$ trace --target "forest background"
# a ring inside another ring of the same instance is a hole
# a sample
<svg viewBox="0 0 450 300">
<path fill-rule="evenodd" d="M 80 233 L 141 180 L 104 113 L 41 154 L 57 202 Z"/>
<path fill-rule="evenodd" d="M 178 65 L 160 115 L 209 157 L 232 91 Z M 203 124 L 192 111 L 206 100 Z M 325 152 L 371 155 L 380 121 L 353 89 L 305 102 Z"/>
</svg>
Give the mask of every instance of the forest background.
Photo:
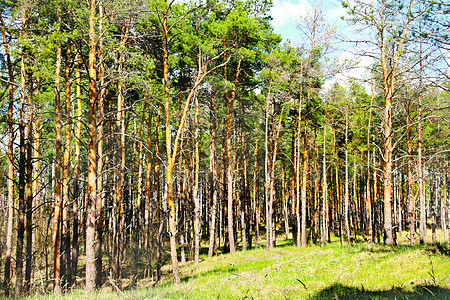
<svg viewBox="0 0 450 300">
<path fill-rule="evenodd" d="M 159 283 L 163 264 L 170 263 L 174 284 L 180 283 L 178 262 L 199 261 L 203 244 L 207 246 L 208 256 L 254 248 L 264 241 L 267 251 L 275 247 L 282 234 L 296 246 L 304 247 L 311 243 L 326 246 L 336 236 L 343 245 L 358 242 L 396 244 L 401 235 L 406 235 L 410 244 L 423 243 L 428 233 L 432 242 L 448 242 L 450 237 L 449 90 L 449 4 L 444 1 L 341 1 L 344 24 L 336 28 L 318 7 L 309 6 L 297 24 L 297 40 L 285 43 L 272 27 L 270 11 L 280 20 L 270 1 L 215 1 L 199 2 L 75 0 L 18 1 L 9 0 L 0 2 L 2 38 L 1 63 L 1 146 L 0 247 L 3 282 L 0 288 L 8 295 L 20 295 L 38 290 L 37 272 L 56 294 L 71 289 L 83 275 L 88 293 L 100 287 L 107 277 L 120 291 L 126 265 L 131 282 L 146 276 Z"/>
</svg>

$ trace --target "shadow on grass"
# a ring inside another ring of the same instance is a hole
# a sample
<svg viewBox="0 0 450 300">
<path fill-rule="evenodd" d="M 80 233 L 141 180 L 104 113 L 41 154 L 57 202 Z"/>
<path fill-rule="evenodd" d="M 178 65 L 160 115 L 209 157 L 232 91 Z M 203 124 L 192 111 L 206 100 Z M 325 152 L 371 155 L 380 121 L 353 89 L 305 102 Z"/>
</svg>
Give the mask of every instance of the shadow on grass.
<svg viewBox="0 0 450 300">
<path fill-rule="evenodd" d="M 428 285 L 422 285 L 414 286 L 413 291 L 407 290 L 402 287 L 397 287 L 393 286 L 390 290 L 382 291 L 366 291 L 363 286 L 362 288 L 349 287 L 338 283 L 322 290 L 315 294 L 311 295 L 309 299 L 450 299 L 450 290 L 438 286 Z"/>
<path fill-rule="evenodd" d="M 384 253 L 392 253 L 399 252 L 407 250 L 412 250 L 419 249 L 423 250 L 429 254 L 434 255 L 441 255 L 450 256 L 450 247 L 448 244 L 440 243 L 434 243 L 436 244 L 414 245 L 389 245 L 391 246 L 377 244 L 377 245 L 363 247 L 357 250 L 355 249 L 356 253 L 357 252 Z"/>
<path fill-rule="evenodd" d="M 229 274 L 237 271 L 237 268 L 234 266 L 228 266 L 230 267 L 226 267 L 214 268 L 214 269 L 203 272 L 197 274 L 184 276 L 181 278 L 181 282 L 187 282 L 193 279 L 201 278 L 202 277 L 206 277 L 211 274 L 225 274 L 225 273 Z"/>
</svg>

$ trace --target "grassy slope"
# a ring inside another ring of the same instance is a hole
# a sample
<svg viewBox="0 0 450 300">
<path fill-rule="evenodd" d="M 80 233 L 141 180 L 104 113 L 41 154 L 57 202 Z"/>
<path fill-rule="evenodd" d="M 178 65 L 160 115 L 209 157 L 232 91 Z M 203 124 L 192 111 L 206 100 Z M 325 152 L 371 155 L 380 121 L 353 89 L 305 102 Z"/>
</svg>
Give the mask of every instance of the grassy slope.
<svg viewBox="0 0 450 300">
<path fill-rule="evenodd" d="M 312 246 L 305 248 L 289 246 L 279 247 L 268 252 L 264 248 L 228 255 L 222 255 L 202 261 L 198 266 L 190 263 L 181 266 L 182 283 L 178 286 L 174 286 L 168 281 L 156 288 L 151 287 L 143 281 L 138 283 L 137 288 L 124 291 L 122 295 L 105 288 L 93 297 L 86 297 L 81 290 L 60 298 L 69 299 L 73 298 L 102 299 L 125 298 L 134 299 L 303 299 L 307 298 L 318 299 L 339 298 L 348 299 L 425 299 L 450 299 L 450 253 L 443 254 L 434 245 L 416 246 L 401 246 L 391 247 L 376 245 L 369 248 L 366 243 L 348 247 L 332 244 L 326 247 Z M 444 251 L 448 251 L 449 245 L 443 245 Z M 53 296 L 44 299 L 55 299 Z M 170 280 L 170 276 L 166 276 L 166 280 Z"/>
</svg>

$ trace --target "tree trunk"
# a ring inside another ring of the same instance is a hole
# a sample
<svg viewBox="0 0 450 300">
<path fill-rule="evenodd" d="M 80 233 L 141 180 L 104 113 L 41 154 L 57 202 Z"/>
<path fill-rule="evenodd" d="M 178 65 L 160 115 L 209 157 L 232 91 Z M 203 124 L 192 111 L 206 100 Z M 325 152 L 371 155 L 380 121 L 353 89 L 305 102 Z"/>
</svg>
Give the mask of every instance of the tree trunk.
<svg viewBox="0 0 450 300">
<path fill-rule="evenodd" d="M 168 7 L 163 17 L 163 25 L 164 45 L 163 62 L 164 70 L 163 68 L 164 80 L 164 97 L 165 119 L 166 150 L 167 160 L 165 186 L 166 199 L 168 210 L 169 233 L 170 241 L 170 248 L 172 265 L 173 279 L 174 284 L 180 284 L 180 278 L 178 264 L 176 240 L 176 219 L 175 221 L 176 213 L 173 198 L 172 175 L 174 163 L 174 156 L 172 156 L 171 133 L 170 116 L 170 106 L 169 81 L 169 64 L 168 57 L 169 53 L 168 44 L 168 33 L 169 29 L 167 23 L 169 7 Z"/>
<path fill-rule="evenodd" d="M 287 241 L 289 238 L 289 208 L 287 186 L 287 178 L 286 180 L 287 174 L 286 168 L 283 163 L 282 172 L 283 172 L 282 177 L 282 197 L 283 209 L 283 213 L 285 232 L 286 237 L 285 238 Z"/>
<path fill-rule="evenodd" d="M 147 97 L 145 94 L 144 99 L 144 104 L 143 108 L 142 113 L 141 123 L 139 131 L 139 137 L 140 139 L 138 145 L 138 175 L 137 192 L 136 203 L 135 222 L 135 243 L 134 248 L 135 253 L 133 266 L 135 274 L 136 274 L 138 270 L 139 254 L 141 247 L 141 238 L 142 231 L 140 226 L 142 210 L 142 203 L 143 181 L 143 167 L 144 162 L 143 155 L 144 133 L 144 125 L 146 120 L 147 106 Z M 149 132 L 149 136 L 151 136 L 151 126 L 148 127 Z M 150 144 L 148 149 L 151 149 L 151 137 L 150 140 Z M 149 118 L 153 118 L 151 114 L 149 114 Z M 151 171 L 151 160 L 149 168 Z M 150 187 L 149 191 L 148 195 L 150 195 Z M 151 174 L 149 171 L 147 174 Z"/>
<path fill-rule="evenodd" d="M 77 105 L 76 116 L 75 145 L 74 170 L 74 188 L 72 201 L 73 203 L 73 220 L 72 253 L 72 272 L 71 285 L 75 286 L 78 268 L 78 263 L 79 247 L 78 242 L 79 230 L 78 228 L 79 222 L 78 203 L 81 197 L 79 173 L 80 171 L 80 158 L 81 148 L 80 139 L 81 135 L 82 115 L 81 85 L 81 55 L 77 52 L 75 60 L 76 60 L 76 99 Z"/>
<path fill-rule="evenodd" d="M 199 262 L 200 240 L 200 216 L 201 210 L 199 198 L 199 163 L 200 165 L 199 156 L 199 143 L 198 139 L 199 131 L 198 116 L 199 112 L 198 97 L 199 96 L 195 95 L 195 99 L 194 128 L 194 180 L 193 191 L 194 213 L 194 260 L 197 265 Z"/>
<path fill-rule="evenodd" d="M 217 181 L 218 183 L 217 168 L 218 168 L 216 154 L 217 156 L 216 137 L 217 134 L 216 129 L 216 121 L 215 98 L 215 94 L 213 94 L 211 98 L 210 115 L 210 147 L 209 145 L 210 152 L 209 156 L 210 164 L 210 182 L 211 200 L 212 200 L 210 212 L 209 238 L 209 242 L 208 257 L 212 257 L 216 251 L 216 225 L 217 203 Z"/>
<path fill-rule="evenodd" d="M 268 94 L 266 98 L 265 117 L 265 179 L 265 201 L 266 223 L 266 250 L 271 249 L 272 241 L 271 239 L 272 235 L 272 212 L 270 208 L 270 201 L 271 194 L 270 190 L 271 186 L 270 179 L 271 181 L 271 168 L 272 168 L 270 156 L 271 152 L 271 141 L 269 125 L 270 115 L 270 102 L 271 93 L 272 81 L 270 81 Z"/>
<path fill-rule="evenodd" d="M 33 103 L 33 76 L 32 72 L 29 72 L 28 89 L 28 130 L 27 153 L 27 189 L 26 212 L 26 227 L 27 235 L 26 239 L 27 243 L 26 254 L 25 286 L 25 291 L 27 294 L 30 290 L 32 273 L 33 255 L 33 208 L 33 147 L 34 140 L 33 135 L 34 112 Z"/>
<path fill-rule="evenodd" d="M 19 212 L 18 221 L 17 246 L 16 251 L 16 284 L 15 291 L 16 297 L 22 293 L 23 281 L 23 252 L 24 244 L 25 222 L 25 212 L 26 208 L 25 197 L 26 154 L 25 135 L 25 97 L 26 99 L 25 91 L 26 87 L 25 78 L 25 49 L 22 49 L 21 60 L 21 82 L 20 86 L 21 90 L 20 95 L 20 111 L 19 132 L 20 136 L 19 149 L 20 153 L 19 160 L 19 179 L 18 202 L 18 214 Z M 25 36 L 26 17 L 25 6 L 22 6 L 22 36 Z"/>
<path fill-rule="evenodd" d="M 304 142 L 303 157 L 302 183 L 301 190 L 301 247 L 307 247 L 306 230 L 306 219 L 307 213 L 306 209 L 307 205 L 307 193 L 306 195 L 307 187 L 307 180 L 308 168 L 309 164 L 308 159 L 308 118 L 306 118 L 305 121 Z"/>
<path fill-rule="evenodd" d="M 54 262 L 54 286 L 53 290 L 55 294 L 59 294 L 61 291 L 60 273 L 61 261 L 60 253 L 61 241 L 61 213 L 63 205 L 61 177 L 62 165 L 62 135 L 61 130 L 62 128 L 60 94 L 60 84 L 61 62 L 62 59 L 61 54 L 61 46 L 58 42 L 56 57 L 55 82 L 55 145 L 55 177 L 54 181 L 55 193 L 54 211 L 53 232 L 52 234 Z M 59 11 L 58 7 L 58 20 L 60 23 Z"/>
<path fill-rule="evenodd" d="M 302 232 L 301 234 L 302 229 L 301 216 L 300 212 L 301 208 L 300 204 L 302 200 L 301 189 L 302 189 L 300 176 L 301 164 L 300 156 L 301 150 L 300 134 L 301 130 L 301 119 L 303 100 L 303 63 L 301 63 L 301 67 L 300 72 L 301 76 L 299 97 L 298 108 L 297 134 L 296 141 L 296 172 L 296 181 L 295 185 L 296 189 L 296 205 L 295 209 L 296 219 L 296 236 L 297 234 L 296 246 L 298 247 L 302 246 Z M 306 238 L 306 232 L 305 235 Z"/>
<path fill-rule="evenodd" d="M 226 96 L 227 117 L 226 124 L 226 141 L 227 163 L 227 189 L 228 211 L 228 236 L 230 247 L 230 253 L 234 253 L 236 250 L 233 226 L 234 222 L 233 197 L 233 185 L 232 158 L 231 153 L 232 149 L 231 142 L 232 120 L 233 116 L 233 108 L 236 92 L 237 84 L 240 72 L 240 66 L 243 58 L 240 57 L 236 71 L 235 77 L 235 81 L 233 85 L 232 94 L 230 99 L 227 91 Z M 226 75 L 226 68 L 225 73 Z"/>
<path fill-rule="evenodd" d="M 159 160 L 154 160 L 154 180 L 155 184 L 154 191 L 154 198 L 156 210 L 156 214 L 157 224 L 159 225 L 157 237 L 157 267 L 156 271 L 157 283 L 161 278 L 162 256 L 162 246 L 166 212 L 167 208 L 165 203 L 164 205 L 164 209 L 161 209 L 160 198 L 160 167 Z M 155 132 L 156 130 L 155 138 L 156 136 L 155 147 L 155 157 L 159 157 L 159 145 L 160 127 L 161 105 L 158 108 L 158 113 L 156 119 L 156 125 Z"/>
<path fill-rule="evenodd" d="M 242 169 L 242 173 L 240 183 L 241 181 L 240 196 L 239 195 L 240 203 L 240 207 L 241 227 L 242 251 L 247 251 L 247 236 L 246 219 L 247 211 L 246 213 L 247 199 L 247 176 L 248 162 L 246 157 L 245 144 L 245 133 L 241 127 L 241 153 Z M 245 116 L 245 112 L 243 111 L 243 112 Z"/>
<path fill-rule="evenodd" d="M 124 89 L 123 76 L 122 72 L 124 67 L 124 63 L 123 50 L 119 55 L 119 71 L 118 69 L 119 77 L 117 102 L 116 129 L 120 136 L 120 145 L 116 155 L 118 156 L 119 166 L 116 173 L 117 183 L 115 195 L 116 195 L 117 215 L 117 225 L 115 241 L 116 245 L 115 270 L 116 271 L 115 275 L 116 283 L 120 290 L 122 287 L 122 266 L 123 244 L 123 224 L 124 218 L 123 214 L 124 210 L 124 183 L 125 161 L 125 124 L 124 101 Z M 124 48 L 127 40 L 128 29 L 125 25 L 122 29 L 122 37 L 120 42 L 121 48 Z"/>
<path fill-rule="evenodd" d="M 367 135 L 367 170 L 366 191 L 365 195 L 366 199 L 366 216 L 367 220 L 368 240 L 369 245 L 373 243 L 373 228 L 372 209 L 372 205 L 371 184 L 370 177 L 371 173 L 370 168 L 370 163 L 371 159 L 370 154 L 371 126 L 372 110 L 374 94 L 372 87 L 370 108 L 369 111 L 369 119 Z"/>
<path fill-rule="evenodd" d="M 385 103 L 383 119 L 384 137 L 383 155 L 384 163 L 384 178 L 383 182 L 384 198 L 384 223 L 385 245 L 392 245 L 394 242 L 393 238 L 392 219 L 393 167 L 393 147 L 392 140 L 393 136 L 392 117 L 392 102 L 394 98 L 395 88 L 398 74 L 397 70 L 408 30 L 412 14 L 410 13 L 414 2 L 410 0 L 407 16 L 401 37 L 395 52 L 394 57 L 387 57 L 388 48 L 386 49 L 387 42 L 386 41 L 386 16 L 385 11 L 387 4 L 382 2 L 381 14 L 382 24 L 378 27 L 380 42 L 379 44 L 381 57 L 380 56 L 383 76 L 383 86 Z M 389 62 L 391 65 L 387 66 Z"/>
<path fill-rule="evenodd" d="M 417 153 L 418 157 L 417 166 L 418 186 L 419 200 L 420 222 L 419 229 L 419 234 L 420 244 L 424 244 L 424 239 L 426 235 L 427 226 L 426 221 L 425 193 L 424 188 L 423 171 L 423 167 L 422 130 L 422 92 L 420 90 L 418 100 L 418 122 L 417 126 L 418 134 L 418 146 Z"/>
<path fill-rule="evenodd" d="M 65 144 L 63 156 L 63 167 L 62 190 L 62 198 L 64 204 L 62 210 L 62 242 L 61 253 L 62 285 L 64 290 L 66 290 L 71 279 L 70 248 L 70 236 L 69 205 L 70 201 L 69 190 L 69 174 L 71 150 L 71 101 L 72 103 L 71 92 L 70 65 L 71 59 L 71 46 L 69 41 L 67 47 L 65 67 Z"/>
<path fill-rule="evenodd" d="M 104 100 L 106 91 L 105 88 L 105 76 L 103 52 L 103 18 L 104 9 L 102 0 L 98 1 L 99 17 L 99 26 L 98 55 L 99 65 L 98 80 L 99 86 L 97 108 L 98 113 L 97 116 L 97 180 L 96 178 L 97 186 L 96 212 L 95 237 L 95 252 L 96 274 L 96 281 L 95 285 L 99 288 L 102 284 L 102 268 L 103 254 L 102 250 L 103 242 L 103 216 L 102 216 L 104 196 L 103 187 L 103 170 L 104 160 L 103 149 L 104 115 Z"/>
<path fill-rule="evenodd" d="M 323 166 L 322 173 L 322 199 L 323 197 L 322 204 L 322 232 L 321 243 L 324 247 L 327 243 L 328 231 L 329 228 L 328 223 L 329 219 L 328 214 L 328 195 L 327 176 L 326 153 L 326 143 L 327 137 L 326 124 L 324 124 L 323 147 L 322 168 Z M 325 116 L 325 121 L 327 118 L 327 110 Z"/>
<path fill-rule="evenodd" d="M 410 112 L 411 104 L 409 98 L 407 98 L 406 109 L 407 117 L 406 121 L 407 128 L 406 141 L 407 145 L 408 163 L 408 217 L 410 233 L 410 244 L 414 246 L 416 242 L 415 231 L 415 226 L 416 222 L 415 215 L 415 205 L 414 188 L 413 165 L 413 156 L 412 158 L 413 153 L 411 137 L 411 124 L 412 122 Z"/>
<path fill-rule="evenodd" d="M 349 115 L 349 104 L 347 99 L 347 102 L 345 116 L 345 171 L 345 185 L 344 208 L 344 219 L 346 234 L 347 242 L 350 246 L 351 240 L 350 233 L 349 210 L 349 166 L 348 149 L 348 145 Z"/>
<path fill-rule="evenodd" d="M 5 289 L 5 296 L 10 296 L 11 272 L 11 263 L 12 241 L 13 226 L 14 202 L 14 138 L 13 117 L 14 95 L 14 81 L 13 66 L 10 55 L 6 34 L 6 30 L 4 21 L 2 16 L 0 13 L 0 18 L 2 34 L 2 38 L 8 71 L 9 81 L 9 85 L 8 120 L 8 168 L 7 187 L 8 191 L 7 202 L 7 219 L 6 240 L 5 247 L 6 245 L 5 258 L 5 277 L 4 281 Z"/>
<path fill-rule="evenodd" d="M 96 8 L 96 0 L 89 0 L 89 88 L 88 128 L 89 143 L 88 146 L 88 157 L 87 194 L 86 213 L 86 292 L 91 293 L 96 287 L 96 280 L 97 274 L 95 250 L 95 235 L 97 190 L 96 184 L 97 168 L 96 149 L 97 145 L 96 114 L 97 91 L 96 46 L 97 43 L 95 30 Z"/>
<path fill-rule="evenodd" d="M 253 198 L 255 214 L 255 243 L 256 247 L 258 247 L 259 239 L 260 239 L 259 228 L 259 210 L 260 204 L 259 206 L 258 191 L 257 177 L 258 171 L 258 161 L 257 157 L 258 149 L 258 140 L 256 140 L 256 142 L 254 154 L 254 158 L 253 189 Z"/>
</svg>

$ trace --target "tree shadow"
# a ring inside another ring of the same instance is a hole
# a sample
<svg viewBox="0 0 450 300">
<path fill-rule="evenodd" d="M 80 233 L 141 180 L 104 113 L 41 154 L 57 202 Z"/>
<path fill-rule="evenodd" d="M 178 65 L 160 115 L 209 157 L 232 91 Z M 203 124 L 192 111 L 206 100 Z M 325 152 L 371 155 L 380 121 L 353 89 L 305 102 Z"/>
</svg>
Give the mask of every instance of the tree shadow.
<svg viewBox="0 0 450 300">
<path fill-rule="evenodd" d="M 226 267 L 218 267 L 211 270 L 210 270 L 196 274 L 184 276 L 179 280 L 182 282 L 187 282 L 193 279 L 196 279 L 202 277 L 206 277 L 211 274 L 215 274 L 228 273 L 232 274 L 237 271 L 237 268 L 234 266 L 230 266 Z"/>
<path fill-rule="evenodd" d="M 413 287 L 413 290 L 408 290 L 403 287 L 397 287 L 393 286 L 390 290 L 384 290 L 366 291 L 362 285 L 361 288 L 345 286 L 339 283 L 337 283 L 310 296 L 309 299 L 383 299 L 450 299 L 450 290 L 448 289 L 433 285 L 418 285 Z"/>
<path fill-rule="evenodd" d="M 442 243 L 433 243 L 435 244 L 415 245 L 392 245 L 388 246 L 384 245 L 379 245 L 379 244 L 371 246 L 363 247 L 360 249 L 354 251 L 358 252 L 382 253 L 387 253 L 398 252 L 406 250 L 415 249 L 420 249 L 426 252 L 431 255 L 439 255 L 450 256 L 450 245 Z"/>
</svg>

